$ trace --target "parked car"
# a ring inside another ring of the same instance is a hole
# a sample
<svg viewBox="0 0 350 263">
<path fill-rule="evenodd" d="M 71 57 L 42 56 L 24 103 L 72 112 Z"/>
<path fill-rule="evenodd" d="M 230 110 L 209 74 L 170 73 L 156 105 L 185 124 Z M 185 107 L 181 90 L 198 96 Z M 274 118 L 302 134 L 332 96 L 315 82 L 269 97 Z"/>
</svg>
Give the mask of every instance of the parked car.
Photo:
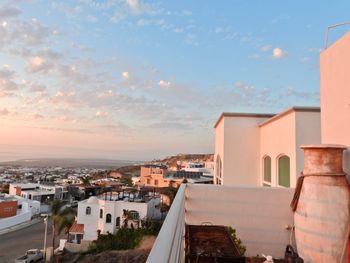
<svg viewBox="0 0 350 263">
<path fill-rule="evenodd" d="M 33 263 L 43 259 L 43 253 L 39 250 L 41 249 L 31 249 L 27 251 L 25 255 L 20 257 L 15 260 L 15 263 Z"/>
</svg>

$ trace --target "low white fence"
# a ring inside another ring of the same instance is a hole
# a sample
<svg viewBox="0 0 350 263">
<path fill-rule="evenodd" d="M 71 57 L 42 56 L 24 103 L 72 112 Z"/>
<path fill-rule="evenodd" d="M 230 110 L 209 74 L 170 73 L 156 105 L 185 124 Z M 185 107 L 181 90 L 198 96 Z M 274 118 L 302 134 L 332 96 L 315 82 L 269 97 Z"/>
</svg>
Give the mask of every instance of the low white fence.
<svg viewBox="0 0 350 263">
<path fill-rule="evenodd" d="M 183 239 L 185 222 L 184 217 L 185 209 L 184 211 L 185 195 L 185 191 L 186 185 L 182 184 L 179 189 L 177 194 L 169 211 L 158 236 L 154 244 L 150 254 L 146 262 L 157 263 L 174 262 L 182 262 L 184 253 L 184 244 Z"/>
<path fill-rule="evenodd" d="M 31 220 L 32 213 L 30 212 L 25 212 L 14 216 L 0 219 L 0 230 L 5 230 L 3 229 L 9 228 L 14 226 Z"/>
</svg>

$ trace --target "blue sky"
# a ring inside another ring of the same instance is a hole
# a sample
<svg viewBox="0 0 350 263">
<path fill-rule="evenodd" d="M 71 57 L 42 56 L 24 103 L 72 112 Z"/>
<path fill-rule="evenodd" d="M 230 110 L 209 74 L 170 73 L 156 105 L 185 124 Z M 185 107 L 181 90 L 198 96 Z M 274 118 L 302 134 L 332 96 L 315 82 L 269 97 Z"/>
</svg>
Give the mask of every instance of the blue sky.
<svg viewBox="0 0 350 263">
<path fill-rule="evenodd" d="M 214 151 L 214 136 L 213 125 L 221 112 L 278 112 L 293 105 L 319 106 L 319 54 L 324 46 L 324 34 L 327 26 L 349 20 L 348 12 L 350 3 L 346 1 L 337 1 L 337 5 L 324 1 L 179 1 L 113 0 L 43 1 L 39 0 L 19 1 L 1 0 L 0 5 L 0 116 L 1 120 L 0 143 L 4 152 L 23 152 L 23 156 L 76 157 L 95 157 L 117 159 L 151 159 L 179 153 L 209 153 Z M 330 31 L 331 44 L 350 28 L 346 26 Z"/>
</svg>

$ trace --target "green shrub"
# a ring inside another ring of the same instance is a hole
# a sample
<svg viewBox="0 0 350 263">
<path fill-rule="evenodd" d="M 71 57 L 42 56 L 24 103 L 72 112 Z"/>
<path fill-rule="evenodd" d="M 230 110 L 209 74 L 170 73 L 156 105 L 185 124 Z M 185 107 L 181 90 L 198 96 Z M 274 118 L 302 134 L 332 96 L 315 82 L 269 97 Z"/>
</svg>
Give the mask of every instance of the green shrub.
<svg viewBox="0 0 350 263">
<path fill-rule="evenodd" d="M 99 234 L 97 240 L 90 245 L 88 253 L 97 253 L 108 250 L 120 250 L 133 249 L 137 247 L 142 239 L 146 235 L 157 235 L 162 225 L 162 222 L 154 221 L 141 221 L 141 228 L 120 228 L 115 235 L 109 233 L 107 234 Z"/>
<path fill-rule="evenodd" d="M 246 248 L 242 243 L 241 239 L 238 238 L 236 234 L 236 230 L 229 226 L 228 228 L 227 226 L 227 229 L 232 238 L 234 242 L 237 246 L 239 250 L 241 256 L 244 256 L 246 249 Z"/>
</svg>

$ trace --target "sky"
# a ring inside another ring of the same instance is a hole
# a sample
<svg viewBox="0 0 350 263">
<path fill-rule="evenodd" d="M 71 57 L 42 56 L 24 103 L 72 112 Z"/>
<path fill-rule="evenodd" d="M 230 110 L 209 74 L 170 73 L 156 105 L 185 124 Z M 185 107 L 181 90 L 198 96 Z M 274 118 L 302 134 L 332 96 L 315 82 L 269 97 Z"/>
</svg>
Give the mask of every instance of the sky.
<svg viewBox="0 0 350 263">
<path fill-rule="evenodd" d="M 325 31 L 327 26 L 350 20 L 349 14 L 350 2 L 341 0 L 331 6 L 328 1 L 248 1 L 224 0 L 220 1 L 198 0 L 155 1 L 145 0 L 86 0 L 64 1 L 32 0 L 0 0 L 0 160 L 22 158 L 57 157 L 150 160 L 180 153 L 214 153 L 214 124 L 222 112 L 233 112 L 276 113 L 292 106 L 319 106 L 319 55 L 325 44 Z M 350 25 L 331 30 L 329 40 L 330 44 L 350 29 Z"/>
</svg>

